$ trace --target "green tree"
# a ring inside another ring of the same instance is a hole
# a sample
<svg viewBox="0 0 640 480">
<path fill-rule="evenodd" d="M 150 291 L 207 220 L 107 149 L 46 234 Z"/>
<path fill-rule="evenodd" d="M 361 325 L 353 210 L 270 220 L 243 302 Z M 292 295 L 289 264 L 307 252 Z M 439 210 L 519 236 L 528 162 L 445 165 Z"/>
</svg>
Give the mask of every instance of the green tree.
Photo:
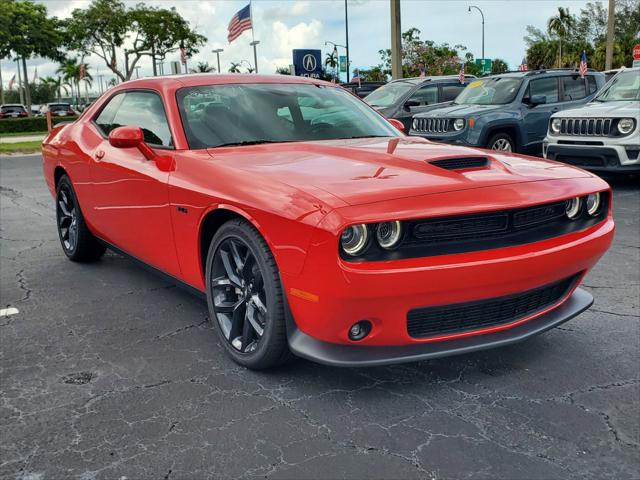
<svg viewBox="0 0 640 480">
<path fill-rule="evenodd" d="M 287 75 L 291 75 L 291 72 L 289 67 L 277 67 L 275 72 L 276 74 Z"/>
<path fill-rule="evenodd" d="M 67 59 L 62 62 L 56 72 L 57 74 L 61 75 L 64 82 L 72 87 L 72 93 L 75 87 L 74 95 L 78 94 L 76 103 L 80 104 L 81 98 L 80 82 L 84 81 L 90 87 L 93 79 L 89 71 L 89 65 L 84 64 L 84 75 L 82 79 L 82 63 L 79 63 L 77 58 L 73 58 L 71 59 Z"/>
<path fill-rule="evenodd" d="M 241 73 L 240 69 L 241 63 L 242 62 L 231 62 L 229 70 L 228 69 L 229 73 Z"/>
<path fill-rule="evenodd" d="M 209 65 L 208 62 L 198 62 L 198 63 L 195 68 L 190 68 L 190 73 L 208 73 L 215 72 L 216 69 L 212 66 Z"/>
<path fill-rule="evenodd" d="M 493 74 L 504 73 L 509 71 L 509 68 L 507 63 L 503 60 L 499 58 L 497 58 L 493 60 L 491 73 Z"/>
<path fill-rule="evenodd" d="M 387 80 L 387 76 L 383 69 L 384 68 L 380 65 L 367 69 L 359 69 L 360 76 L 362 81 L 369 82 L 383 82 Z"/>
<path fill-rule="evenodd" d="M 15 57 L 21 59 L 23 78 L 27 79 L 26 60 L 34 56 L 44 57 L 56 60 L 62 57 L 60 50 L 62 39 L 58 29 L 59 23 L 57 19 L 48 17 L 46 7 L 41 4 L 37 4 L 30 0 L 0 0 L 0 51 L 0 58 Z M 31 99 L 29 82 L 25 80 L 25 103 L 30 114 Z"/>
<path fill-rule="evenodd" d="M 548 20 L 547 27 L 549 34 L 555 36 L 559 42 L 559 52 L 558 67 L 563 67 L 562 42 L 571 35 L 576 23 L 575 17 L 570 13 L 568 8 L 558 7 L 558 11 L 557 15 L 553 16 Z"/>
<path fill-rule="evenodd" d="M 454 74 L 459 71 L 460 59 L 458 56 L 458 50 L 462 51 L 466 51 L 466 47 L 459 45 L 452 47 L 445 43 L 439 45 L 432 41 L 428 40 L 424 41 L 420 39 L 420 30 L 416 28 L 411 28 L 402 34 L 402 65 L 404 77 L 414 77 L 420 74 L 420 64 L 424 65 L 427 75 L 439 75 Z M 391 49 L 379 50 L 382 61 L 383 70 L 385 74 L 391 74 Z"/>
<path fill-rule="evenodd" d="M 64 82 L 61 76 L 54 77 L 48 76 L 41 79 L 41 83 L 48 86 L 54 93 L 55 99 L 59 102 L 61 102 L 62 94 L 62 90 L 68 95 L 68 84 Z M 42 103 L 48 103 L 54 100 L 49 100 Z"/>
<path fill-rule="evenodd" d="M 137 64 L 144 55 L 152 56 L 155 74 L 155 58 L 163 58 L 168 53 L 176 51 L 183 45 L 188 57 L 197 52 L 197 47 L 205 43 L 207 39 L 191 30 L 187 22 L 173 9 L 162 9 L 139 4 L 132 8 L 127 8 L 121 0 L 94 0 L 87 9 L 73 9 L 70 18 L 64 22 L 65 32 L 65 42 L 68 48 L 79 52 L 83 55 L 93 54 L 102 59 L 110 70 L 122 81 L 130 79 Z M 124 44 L 127 39 L 131 42 L 131 48 L 124 49 Z M 118 60 L 124 55 L 125 65 L 119 65 Z"/>
</svg>

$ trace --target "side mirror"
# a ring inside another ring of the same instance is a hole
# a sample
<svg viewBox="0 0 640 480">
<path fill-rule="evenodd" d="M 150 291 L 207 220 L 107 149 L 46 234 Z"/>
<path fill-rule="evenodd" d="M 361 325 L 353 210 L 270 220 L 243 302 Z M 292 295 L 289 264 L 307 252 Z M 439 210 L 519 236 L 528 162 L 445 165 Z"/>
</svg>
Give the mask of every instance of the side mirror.
<svg viewBox="0 0 640 480">
<path fill-rule="evenodd" d="M 404 104 L 404 109 L 408 111 L 409 111 L 411 107 L 415 107 L 420 105 L 420 102 L 415 100 L 407 100 Z"/>
<path fill-rule="evenodd" d="M 153 160 L 156 156 L 155 152 L 144 142 L 144 135 L 141 128 L 133 126 L 123 126 L 114 129 L 110 132 L 108 137 L 110 145 L 117 148 L 137 148 L 144 155 L 147 160 Z"/>
<path fill-rule="evenodd" d="M 530 99 L 529 104 L 532 108 L 533 107 L 547 103 L 545 95 L 532 95 Z"/>
<path fill-rule="evenodd" d="M 404 133 L 405 132 L 405 128 L 404 124 L 400 121 L 396 119 L 391 118 L 386 120 L 397 129 L 402 132 Z"/>
</svg>

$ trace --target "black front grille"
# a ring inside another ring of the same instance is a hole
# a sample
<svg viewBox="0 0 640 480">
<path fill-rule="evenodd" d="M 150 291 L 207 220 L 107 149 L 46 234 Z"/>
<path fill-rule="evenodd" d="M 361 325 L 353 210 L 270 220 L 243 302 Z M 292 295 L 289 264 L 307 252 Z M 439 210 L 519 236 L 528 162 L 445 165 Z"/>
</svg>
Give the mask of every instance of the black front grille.
<svg viewBox="0 0 640 480">
<path fill-rule="evenodd" d="M 579 279 L 580 273 L 560 281 L 517 294 L 471 302 L 414 309 L 407 314 L 407 327 L 409 335 L 414 338 L 426 338 L 465 332 L 508 324 L 535 314 L 560 302 L 571 290 Z"/>
<path fill-rule="evenodd" d="M 560 134 L 565 135 L 598 136 L 608 136 L 611 130 L 612 119 L 606 118 L 563 118 L 561 121 Z"/>
<path fill-rule="evenodd" d="M 608 192 L 601 192 L 602 200 L 600 209 L 595 216 L 590 216 L 586 211 L 583 197 L 581 211 L 576 219 L 569 219 L 566 215 L 566 201 L 561 201 L 528 207 L 473 214 L 436 217 L 402 221 L 403 236 L 394 250 L 386 250 L 379 246 L 375 240 L 371 241 L 364 253 L 356 257 L 349 256 L 340 250 L 340 254 L 345 260 L 354 262 L 365 261 L 384 261 L 411 258 L 427 257 L 502 248 L 532 243 L 582 230 L 597 224 L 606 218 L 608 210 L 609 196 Z M 375 225 L 369 225 L 369 237 L 375 239 Z"/>
<path fill-rule="evenodd" d="M 427 163 L 448 170 L 456 170 L 472 168 L 479 168 L 488 166 L 489 160 L 485 157 L 458 157 L 454 158 L 449 158 L 432 161 Z"/>
<path fill-rule="evenodd" d="M 414 118 L 413 123 L 413 129 L 418 132 L 425 133 L 445 133 L 450 131 L 452 123 L 451 119 L 443 118 Z"/>
</svg>

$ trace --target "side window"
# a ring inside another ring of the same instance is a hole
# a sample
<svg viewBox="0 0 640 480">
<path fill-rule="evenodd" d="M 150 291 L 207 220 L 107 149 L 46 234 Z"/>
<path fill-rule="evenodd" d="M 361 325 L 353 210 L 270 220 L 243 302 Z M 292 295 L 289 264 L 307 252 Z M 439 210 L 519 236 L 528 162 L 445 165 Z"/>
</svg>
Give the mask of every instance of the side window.
<svg viewBox="0 0 640 480">
<path fill-rule="evenodd" d="M 163 105 L 160 96 L 156 93 L 140 91 L 126 92 L 124 99 L 116 113 L 113 121 L 113 125 L 120 126 L 131 125 L 140 127 L 143 132 L 145 141 L 151 145 L 168 147 L 173 145 L 170 132 Z"/>
<path fill-rule="evenodd" d="M 429 85 L 420 88 L 408 99 L 411 101 L 415 101 L 420 102 L 420 106 L 429 105 L 429 104 L 438 103 L 438 89 L 437 85 Z"/>
<path fill-rule="evenodd" d="M 595 77 L 591 75 L 589 75 L 585 78 L 587 78 L 589 95 L 593 94 L 594 93 L 598 90 L 598 88 Z"/>
<path fill-rule="evenodd" d="M 585 80 L 577 76 L 564 76 L 560 78 L 563 85 L 564 97 L 564 101 L 578 100 L 587 96 L 586 89 Z"/>
<path fill-rule="evenodd" d="M 94 122 L 102 132 L 104 135 L 108 135 L 117 125 L 114 126 L 114 118 L 117 111 L 125 97 L 125 93 L 120 93 L 111 98 L 107 104 L 102 110 L 99 115 L 95 118 Z"/>
<path fill-rule="evenodd" d="M 454 100 L 458 95 L 466 86 L 462 84 L 453 84 L 451 85 L 442 85 L 442 97 L 441 102 L 445 102 Z"/>
<path fill-rule="evenodd" d="M 530 82 L 528 94 L 530 98 L 536 95 L 542 95 L 546 97 L 546 103 L 555 103 L 559 101 L 559 94 L 557 78 L 555 77 L 547 77 L 549 78 L 535 79 Z"/>
</svg>

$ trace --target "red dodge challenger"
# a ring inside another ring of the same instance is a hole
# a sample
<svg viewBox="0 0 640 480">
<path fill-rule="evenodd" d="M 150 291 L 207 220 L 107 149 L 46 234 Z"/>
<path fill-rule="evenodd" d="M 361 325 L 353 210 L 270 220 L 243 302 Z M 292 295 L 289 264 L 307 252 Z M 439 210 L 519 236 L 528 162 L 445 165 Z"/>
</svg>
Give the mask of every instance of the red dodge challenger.
<svg viewBox="0 0 640 480">
<path fill-rule="evenodd" d="M 43 143 L 44 175 L 56 202 L 58 232 L 64 253 L 73 261 L 96 261 L 108 248 L 130 256 L 204 296 L 223 345 L 235 361 L 254 370 L 274 366 L 295 355 L 330 365 L 365 366 L 420 360 L 512 344 L 561 324 L 588 308 L 594 299 L 577 285 L 610 246 L 614 233 L 610 189 L 604 181 L 585 171 L 559 163 L 493 151 L 438 144 L 405 135 L 359 99 L 334 84 L 290 76 L 190 75 L 134 80 L 111 89 L 74 123 L 55 127 Z"/>
</svg>

